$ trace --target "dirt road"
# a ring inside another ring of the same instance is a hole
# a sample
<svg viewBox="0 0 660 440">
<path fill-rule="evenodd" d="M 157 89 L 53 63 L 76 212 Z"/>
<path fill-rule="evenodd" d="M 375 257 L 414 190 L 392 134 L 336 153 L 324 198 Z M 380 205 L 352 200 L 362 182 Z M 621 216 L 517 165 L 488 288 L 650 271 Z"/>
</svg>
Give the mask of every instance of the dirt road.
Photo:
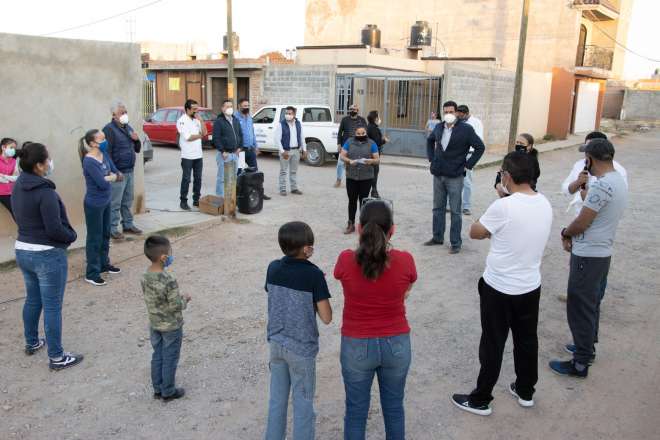
<svg viewBox="0 0 660 440">
<path fill-rule="evenodd" d="M 339 364 L 339 340 L 343 299 L 338 283 L 330 276 L 339 251 L 354 245 L 356 238 L 340 234 L 346 219 L 346 189 L 333 189 L 334 165 L 322 168 L 300 167 L 302 197 L 276 195 L 277 160 L 262 158 L 268 193 L 273 196 L 262 213 L 245 218 L 246 223 L 223 223 L 216 219 L 183 232 L 174 246 L 175 261 L 173 268 L 183 290 L 195 297 L 185 315 L 184 340 L 177 384 L 186 388 L 187 398 L 167 404 L 152 400 L 149 379 L 150 353 L 145 309 L 138 281 L 147 264 L 140 241 L 112 245 L 111 256 L 124 270 L 101 289 L 82 283 L 82 253 L 71 255 L 70 282 L 64 299 L 64 349 L 86 354 L 82 365 L 59 373 L 48 372 L 46 353 L 27 358 L 23 353 L 21 300 L 6 302 L 25 293 L 20 272 L 14 268 L 0 272 L 0 439 L 257 439 L 262 436 L 267 408 L 268 382 L 265 331 L 266 296 L 262 288 L 267 264 L 281 255 L 276 240 L 277 226 L 293 218 L 308 222 L 317 234 L 314 260 L 328 275 L 336 318 L 329 327 L 322 326 L 317 371 L 317 438 L 332 440 L 342 438 L 344 395 Z M 551 358 L 566 356 L 561 347 L 570 340 L 563 302 L 556 299 L 566 288 L 568 255 L 561 250 L 558 231 L 571 219 L 558 187 L 579 154 L 575 149 L 542 154 L 540 188 L 554 204 L 555 222 L 544 260 L 540 323 L 540 375 L 534 409 L 521 409 L 505 388 L 514 377 L 510 343 L 507 348 L 491 416 L 485 419 L 456 410 L 449 400 L 450 393 L 471 391 L 478 372 L 479 309 L 476 285 L 483 269 L 489 242 L 464 241 L 464 252 L 450 257 L 446 248 L 425 248 L 420 244 L 431 236 L 431 176 L 424 170 L 384 166 L 381 171 L 381 195 L 394 200 L 397 229 L 394 246 L 414 253 L 420 277 L 407 306 L 413 341 L 413 362 L 406 392 L 408 439 L 643 439 L 657 436 L 660 401 L 660 306 L 659 236 L 657 230 L 660 207 L 658 167 L 660 163 L 659 132 L 617 139 L 617 159 L 627 168 L 631 186 L 630 206 L 619 229 L 603 310 L 598 358 L 585 381 L 554 376 L 546 366 Z M 172 208 L 177 204 L 179 173 L 177 150 L 157 147 L 155 161 L 147 166 L 148 191 L 172 193 Z M 491 167 L 475 172 L 474 218 L 493 200 L 492 182 L 497 168 Z M 368 429 L 370 439 L 385 438 L 375 387 Z M 212 152 L 206 152 L 204 180 L 206 190 L 213 188 L 215 168 Z M 465 218 L 464 232 L 472 220 Z"/>
</svg>

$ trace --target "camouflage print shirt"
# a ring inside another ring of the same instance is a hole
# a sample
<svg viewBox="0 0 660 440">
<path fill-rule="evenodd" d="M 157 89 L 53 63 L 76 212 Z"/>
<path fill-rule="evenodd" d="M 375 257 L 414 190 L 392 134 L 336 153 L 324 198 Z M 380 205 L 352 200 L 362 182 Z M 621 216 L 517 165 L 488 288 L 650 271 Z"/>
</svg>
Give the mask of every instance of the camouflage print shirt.
<svg viewBox="0 0 660 440">
<path fill-rule="evenodd" d="M 182 311 L 186 308 L 187 302 L 181 297 L 176 279 L 172 274 L 165 272 L 146 272 L 143 276 L 141 283 L 149 317 L 151 328 L 157 331 L 165 332 L 177 330 L 183 325 L 183 320 Z"/>
</svg>

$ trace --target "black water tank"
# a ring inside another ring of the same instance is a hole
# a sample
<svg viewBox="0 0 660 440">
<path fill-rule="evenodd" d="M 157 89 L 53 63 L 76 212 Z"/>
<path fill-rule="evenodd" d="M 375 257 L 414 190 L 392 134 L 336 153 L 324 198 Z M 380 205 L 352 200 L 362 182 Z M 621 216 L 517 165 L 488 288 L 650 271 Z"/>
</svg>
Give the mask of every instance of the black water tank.
<svg viewBox="0 0 660 440">
<path fill-rule="evenodd" d="M 428 46 L 432 46 L 432 32 L 428 22 L 426 21 L 418 21 L 411 27 L 410 38 L 410 47 Z"/>
<path fill-rule="evenodd" d="M 381 32 L 375 24 L 368 24 L 361 30 L 361 42 L 362 44 L 376 48 L 381 48 Z"/>
</svg>

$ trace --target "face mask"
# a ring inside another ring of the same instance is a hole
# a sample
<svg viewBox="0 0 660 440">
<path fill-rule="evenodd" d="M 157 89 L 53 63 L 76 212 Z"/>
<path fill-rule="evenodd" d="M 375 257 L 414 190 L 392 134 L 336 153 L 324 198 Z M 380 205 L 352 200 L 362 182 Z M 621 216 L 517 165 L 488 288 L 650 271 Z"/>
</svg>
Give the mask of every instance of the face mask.
<svg viewBox="0 0 660 440">
<path fill-rule="evenodd" d="M 172 255 L 168 255 L 166 259 L 163 263 L 163 267 L 166 268 L 172 265 L 174 261 L 174 257 Z"/>
<path fill-rule="evenodd" d="M 294 116 L 289 114 L 287 114 L 286 113 L 285 118 L 288 121 L 292 121 L 294 118 Z"/>
<path fill-rule="evenodd" d="M 314 248 L 311 246 L 309 246 L 305 248 L 304 253 L 306 257 L 308 259 L 312 257 L 314 252 Z"/>
<path fill-rule="evenodd" d="M 380 125 L 381 123 L 382 122 L 380 118 L 378 118 L 376 122 L 377 125 Z"/>
<path fill-rule="evenodd" d="M 349 115 L 353 117 L 357 116 L 358 112 L 355 110 L 351 110 L 350 112 L 349 110 Z"/>
<path fill-rule="evenodd" d="M 249 112 L 249 108 L 242 108 L 241 111 L 244 114 L 248 114 Z"/>
<path fill-rule="evenodd" d="M 196 112 L 194 112 L 189 116 L 193 119 L 196 117 Z"/>
<path fill-rule="evenodd" d="M 122 114 L 119 118 L 119 122 L 123 125 L 124 125 L 128 124 L 129 120 L 128 114 L 126 113 L 124 114 Z"/>
<path fill-rule="evenodd" d="M 233 114 L 233 108 L 231 107 L 229 108 L 227 108 L 224 113 L 225 113 L 226 116 L 232 116 Z"/>
<path fill-rule="evenodd" d="M 525 152 L 527 151 L 527 147 L 524 145 L 520 144 L 516 144 L 515 147 L 515 151 L 520 152 Z"/>
<path fill-rule="evenodd" d="M 445 113 L 443 119 L 444 117 L 444 122 L 448 124 L 449 125 L 451 125 L 455 123 L 457 118 L 456 117 L 455 115 L 450 113 Z"/>
<path fill-rule="evenodd" d="M 358 141 L 362 142 L 366 141 L 368 137 L 366 136 L 355 136 L 355 137 Z"/>
<path fill-rule="evenodd" d="M 502 171 L 501 178 L 501 185 L 502 189 L 505 194 L 510 195 L 511 193 L 504 182 L 504 174 Z"/>
<path fill-rule="evenodd" d="M 107 148 L 108 144 L 107 140 L 105 140 L 100 143 L 99 144 L 99 149 L 103 152 L 107 152 Z"/>
<path fill-rule="evenodd" d="M 54 163 L 52 159 L 48 159 L 48 168 L 46 172 L 44 177 L 48 177 L 48 176 L 52 175 L 52 174 L 54 170 Z"/>
<path fill-rule="evenodd" d="M 585 168 L 584 168 L 591 176 L 591 172 L 592 166 L 593 165 L 591 160 L 589 159 L 585 159 Z"/>
<path fill-rule="evenodd" d="M 15 149 L 13 148 L 6 148 L 5 151 L 5 156 L 10 157 L 14 157 L 15 155 Z"/>
</svg>

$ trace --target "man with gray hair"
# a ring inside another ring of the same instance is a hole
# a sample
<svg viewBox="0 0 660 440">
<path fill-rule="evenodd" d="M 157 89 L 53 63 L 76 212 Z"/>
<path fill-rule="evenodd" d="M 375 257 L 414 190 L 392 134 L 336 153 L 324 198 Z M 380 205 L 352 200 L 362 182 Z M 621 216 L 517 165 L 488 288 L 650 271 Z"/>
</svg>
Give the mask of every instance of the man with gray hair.
<svg viewBox="0 0 660 440">
<path fill-rule="evenodd" d="M 129 124 L 129 119 L 126 107 L 121 101 L 115 101 L 111 108 L 112 120 L 103 129 L 108 145 L 108 154 L 123 177 L 112 183 L 111 218 L 111 235 L 114 240 L 124 239 L 123 233 L 134 234 L 142 234 L 141 230 L 134 225 L 131 209 L 134 196 L 134 168 L 136 160 L 136 154 L 140 152 L 141 144 L 137 134 Z M 120 219 L 122 224 L 123 234 L 119 229 Z"/>
</svg>

